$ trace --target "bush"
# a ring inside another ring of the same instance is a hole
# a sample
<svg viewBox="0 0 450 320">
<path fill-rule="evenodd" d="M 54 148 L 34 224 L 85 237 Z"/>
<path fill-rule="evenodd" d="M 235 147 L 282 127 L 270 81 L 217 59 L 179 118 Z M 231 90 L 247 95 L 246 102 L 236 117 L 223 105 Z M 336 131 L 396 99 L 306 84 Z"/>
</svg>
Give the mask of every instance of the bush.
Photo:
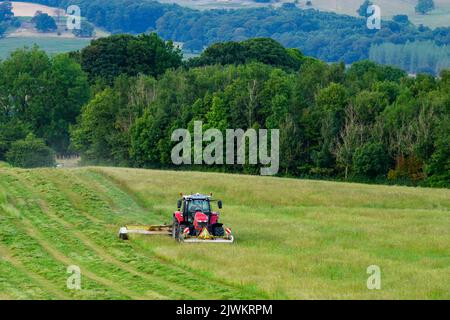
<svg viewBox="0 0 450 320">
<path fill-rule="evenodd" d="M 93 36 L 95 32 L 94 26 L 85 20 L 84 20 L 82 21 L 81 22 L 81 27 L 82 28 L 73 30 L 72 32 L 76 37 L 80 37 L 89 38 Z"/>
<path fill-rule="evenodd" d="M 93 41 L 81 51 L 81 62 L 82 68 L 89 74 L 89 79 L 93 82 L 99 78 L 102 78 L 112 85 L 116 77 L 122 74 L 130 76 L 136 76 L 139 74 L 144 74 L 156 77 L 162 74 L 168 69 L 180 67 L 182 63 L 182 56 L 180 50 L 170 42 L 166 42 L 154 33 L 135 36 L 127 34 L 115 35 L 98 39 Z"/>
<path fill-rule="evenodd" d="M 55 166 L 55 156 L 54 151 L 50 148 L 46 146 L 44 140 L 37 138 L 32 134 L 29 134 L 25 139 L 16 141 L 17 142 L 12 143 L 10 150 L 6 153 L 6 159 L 8 163 L 15 167 L 31 168 L 42 167 L 51 167 Z"/>
<path fill-rule="evenodd" d="M 409 23 L 409 19 L 408 15 L 402 14 L 397 15 L 393 16 L 392 20 L 398 23 L 407 24 Z"/>
<path fill-rule="evenodd" d="M 353 169 L 355 174 L 359 176 L 366 176 L 370 178 L 374 178 L 378 176 L 386 174 L 388 168 L 389 160 L 387 155 L 385 149 L 381 143 L 368 143 L 358 148 L 357 148 L 353 156 Z"/>
<path fill-rule="evenodd" d="M 57 28 L 56 22 L 55 22 L 54 18 L 45 13 L 38 11 L 33 18 L 32 21 L 36 25 L 36 29 L 41 32 L 55 31 Z"/>
<path fill-rule="evenodd" d="M 2 123 L 0 127 L 0 161 L 6 159 L 6 152 L 10 149 L 11 145 L 14 141 L 20 140 L 25 138 L 29 132 L 27 128 L 23 123 L 11 121 L 6 123 L 0 120 Z"/>
<path fill-rule="evenodd" d="M 416 13 L 425 14 L 434 9 L 435 8 L 434 1 L 432 0 L 419 0 L 418 3 L 415 8 Z"/>
</svg>

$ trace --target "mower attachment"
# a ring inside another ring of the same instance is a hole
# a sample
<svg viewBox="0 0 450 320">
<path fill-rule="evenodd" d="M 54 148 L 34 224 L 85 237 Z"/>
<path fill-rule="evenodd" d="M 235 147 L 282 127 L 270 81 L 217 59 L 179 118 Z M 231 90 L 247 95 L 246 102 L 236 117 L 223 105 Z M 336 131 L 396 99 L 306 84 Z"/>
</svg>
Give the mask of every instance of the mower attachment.
<svg viewBox="0 0 450 320">
<path fill-rule="evenodd" d="M 119 238 L 125 240 L 129 239 L 128 238 L 128 234 L 135 233 L 133 234 L 155 235 L 170 235 L 172 231 L 172 226 L 170 225 L 146 225 L 148 226 L 140 225 L 126 225 L 128 226 L 121 227 L 119 231 Z"/>
<path fill-rule="evenodd" d="M 224 236 L 220 237 L 214 236 L 209 232 L 207 228 L 203 228 L 203 229 L 198 236 L 191 236 L 186 233 L 184 233 L 178 237 L 180 242 L 191 243 L 232 243 L 234 242 L 234 238 L 231 234 L 231 230 L 227 228 L 227 234 Z"/>
<path fill-rule="evenodd" d="M 229 236 L 229 238 L 222 238 L 216 237 L 212 239 L 202 239 L 194 237 L 183 238 L 179 241 L 186 243 L 230 243 L 230 244 L 234 242 L 234 238 L 233 236 Z"/>
</svg>

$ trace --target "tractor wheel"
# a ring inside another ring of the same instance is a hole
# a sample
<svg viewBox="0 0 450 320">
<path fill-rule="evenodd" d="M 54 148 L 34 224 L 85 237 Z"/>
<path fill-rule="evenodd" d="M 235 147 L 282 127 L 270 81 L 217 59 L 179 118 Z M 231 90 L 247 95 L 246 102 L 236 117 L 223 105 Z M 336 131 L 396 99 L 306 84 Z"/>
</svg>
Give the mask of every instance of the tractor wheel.
<svg viewBox="0 0 450 320">
<path fill-rule="evenodd" d="M 183 232 L 183 231 L 185 227 L 186 226 L 180 225 L 179 225 L 178 229 L 178 233 L 177 240 L 180 242 L 182 242 L 184 237 Z"/>
<path fill-rule="evenodd" d="M 213 232 L 214 236 L 218 237 L 222 237 L 225 236 L 225 232 L 223 227 L 221 226 L 219 227 L 214 227 Z"/>
<path fill-rule="evenodd" d="M 127 234 L 121 233 L 120 232 L 119 237 L 121 240 L 128 240 L 129 239 Z"/>
<path fill-rule="evenodd" d="M 172 235 L 173 239 L 178 239 L 179 235 L 180 227 L 178 221 L 175 219 L 174 219 L 172 227 Z"/>
</svg>

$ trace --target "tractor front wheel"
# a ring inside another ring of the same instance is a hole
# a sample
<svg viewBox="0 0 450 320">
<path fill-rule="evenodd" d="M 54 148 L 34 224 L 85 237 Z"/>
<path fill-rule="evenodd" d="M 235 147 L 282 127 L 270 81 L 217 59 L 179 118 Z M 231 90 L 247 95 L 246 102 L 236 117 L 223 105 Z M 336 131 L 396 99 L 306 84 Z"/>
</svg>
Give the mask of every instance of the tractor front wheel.
<svg viewBox="0 0 450 320">
<path fill-rule="evenodd" d="M 221 226 L 217 227 L 214 227 L 213 231 L 213 235 L 217 237 L 221 237 L 225 236 L 225 232 L 223 227 Z"/>
</svg>

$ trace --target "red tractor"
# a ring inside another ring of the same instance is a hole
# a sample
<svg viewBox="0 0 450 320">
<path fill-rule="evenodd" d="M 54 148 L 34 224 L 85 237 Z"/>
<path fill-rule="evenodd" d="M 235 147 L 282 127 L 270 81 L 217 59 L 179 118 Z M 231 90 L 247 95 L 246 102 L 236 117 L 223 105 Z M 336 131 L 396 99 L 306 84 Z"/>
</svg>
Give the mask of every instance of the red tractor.
<svg viewBox="0 0 450 320">
<path fill-rule="evenodd" d="M 173 220 L 172 225 L 151 225 L 147 226 L 129 225 L 120 228 L 119 233 L 119 237 L 124 240 L 128 239 L 128 235 L 132 233 L 149 235 L 160 234 L 170 234 L 175 239 L 181 242 L 216 243 L 233 243 L 234 239 L 230 228 L 224 228 L 222 223 L 219 223 L 219 212 L 212 211 L 211 207 L 211 203 L 215 201 L 210 196 L 197 193 L 193 195 L 181 195 L 182 199 L 178 200 L 177 206 L 178 210 L 173 213 Z M 218 199 L 217 204 L 220 210 L 222 207 L 222 202 Z"/>
<path fill-rule="evenodd" d="M 219 222 L 219 217 L 220 213 L 212 211 L 211 204 L 213 201 L 210 196 L 197 193 L 193 195 L 182 195 L 182 199 L 178 200 L 178 211 L 174 212 L 173 216 L 172 233 L 172 238 L 185 242 L 224 242 L 231 243 L 235 240 L 229 228 L 224 228 L 222 223 Z M 222 209 L 222 204 L 221 200 L 217 200 L 218 209 Z"/>
</svg>

